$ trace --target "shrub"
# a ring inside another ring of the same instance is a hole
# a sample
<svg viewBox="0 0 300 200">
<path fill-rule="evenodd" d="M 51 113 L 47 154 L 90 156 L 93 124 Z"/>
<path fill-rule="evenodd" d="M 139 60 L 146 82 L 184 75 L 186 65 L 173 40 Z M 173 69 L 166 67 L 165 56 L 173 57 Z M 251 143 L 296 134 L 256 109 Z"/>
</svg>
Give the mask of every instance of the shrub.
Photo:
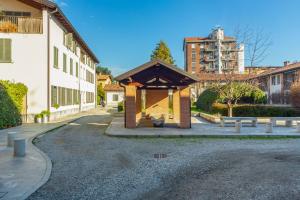
<svg viewBox="0 0 300 200">
<path fill-rule="evenodd" d="M 49 118 L 50 114 L 50 111 L 49 110 L 45 110 L 41 112 L 41 115 L 44 116 L 48 116 Z"/>
<path fill-rule="evenodd" d="M 295 83 L 292 85 L 290 91 L 291 89 L 291 97 L 290 95 L 291 102 L 294 107 L 298 107 L 299 109 L 300 105 L 300 83 L 298 82 L 296 83 Z"/>
<path fill-rule="evenodd" d="M 118 112 L 122 112 L 124 109 L 124 102 L 122 101 L 123 102 L 119 102 L 118 105 Z"/>
<path fill-rule="evenodd" d="M 196 105 L 198 109 L 201 109 L 205 111 L 210 112 L 212 111 L 212 107 L 213 103 L 214 103 L 219 99 L 219 95 L 214 91 L 210 89 L 207 89 L 201 93 L 197 100 Z"/>
<path fill-rule="evenodd" d="M 27 92 L 27 88 L 24 84 L 20 83 L 12 83 L 8 81 L 6 81 L 0 80 L 0 129 L 16 126 L 22 124 L 21 113 L 23 106 L 23 99 Z"/>
<path fill-rule="evenodd" d="M 289 117 L 300 116 L 299 112 L 292 108 L 282 107 L 267 106 L 253 105 L 236 105 L 233 109 L 233 116 L 240 117 Z M 224 104 L 213 104 L 212 113 L 214 114 L 218 113 L 222 115 L 223 116 L 227 116 L 227 106 Z"/>
</svg>

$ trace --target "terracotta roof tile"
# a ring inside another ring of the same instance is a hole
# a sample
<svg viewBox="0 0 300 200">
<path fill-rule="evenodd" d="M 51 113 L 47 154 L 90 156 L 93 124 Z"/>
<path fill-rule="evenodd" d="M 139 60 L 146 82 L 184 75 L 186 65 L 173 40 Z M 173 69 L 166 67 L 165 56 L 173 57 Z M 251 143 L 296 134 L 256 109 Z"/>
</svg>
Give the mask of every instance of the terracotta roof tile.
<svg viewBox="0 0 300 200">
<path fill-rule="evenodd" d="M 234 80 L 240 81 L 248 79 L 251 75 L 247 74 L 221 74 L 205 73 L 201 73 L 197 75 L 200 80 L 200 82 L 205 81 L 220 81 L 225 80 L 229 77 L 231 76 Z"/>
<path fill-rule="evenodd" d="M 118 84 L 109 84 L 104 86 L 104 91 L 124 91 L 124 88 L 122 87 Z"/>
<path fill-rule="evenodd" d="M 256 76 L 256 77 L 260 77 L 276 74 L 284 72 L 291 70 L 300 69 L 300 62 L 295 62 L 297 63 L 293 63 L 283 67 L 281 67 L 277 69 L 269 70 Z"/>
</svg>

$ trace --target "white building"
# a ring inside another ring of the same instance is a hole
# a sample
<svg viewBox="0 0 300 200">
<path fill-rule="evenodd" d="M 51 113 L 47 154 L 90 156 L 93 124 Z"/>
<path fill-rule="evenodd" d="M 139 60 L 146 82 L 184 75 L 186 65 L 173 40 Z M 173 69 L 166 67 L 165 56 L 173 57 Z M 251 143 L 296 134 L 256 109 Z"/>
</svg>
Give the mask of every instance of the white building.
<svg viewBox="0 0 300 200">
<path fill-rule="evenodd" d="M 0 79 L 23 83 L 28 87 L 27 102 L 27 121 L 32 121 L 34 115 L 39 113 L 43 110 L 50 110 L 52 119 L 65 115 L 96 107 L 96 101 L 95 66 L 99 61 L 57 5 L 51 1 L 45 0 L 0 0 Z"/>
<path fill-rule="evenodd" d="M 125 101 L 124 100 L 124 88 L 121 87 L 117 84 L 109 84 L 104 86 L 105 95 L 106 105 L 109 107 L 117 107 L 119 102 Z"/>
</svg>

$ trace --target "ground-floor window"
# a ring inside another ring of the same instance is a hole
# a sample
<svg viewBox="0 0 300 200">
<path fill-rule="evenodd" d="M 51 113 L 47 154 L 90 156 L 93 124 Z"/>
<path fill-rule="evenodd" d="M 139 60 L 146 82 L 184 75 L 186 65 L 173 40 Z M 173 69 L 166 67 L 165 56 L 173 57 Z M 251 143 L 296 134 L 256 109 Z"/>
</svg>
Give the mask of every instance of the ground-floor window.
<svg viewBox="0 0 300 200">
<path fill-rule="evenodd" d="M 55 86 L 51 86 L 51 106 L 54 107 L 57 105 L 61 106 L 74 105 L 78 105 L 79 103 L 79 97 L 80 93 L 79 90 L 68 88 L 61 87 Z"/>
<path fill-rule="evenodd" d="M 113 94 L 113 101 L 118 101 L 118 96 L 119 98 L 118 94 Z"/>
<path fill-rule="evenodd" d="M 94 103 L 94 93 L 92 92 L 86 92 L 86 103 Z"/>
</svg>

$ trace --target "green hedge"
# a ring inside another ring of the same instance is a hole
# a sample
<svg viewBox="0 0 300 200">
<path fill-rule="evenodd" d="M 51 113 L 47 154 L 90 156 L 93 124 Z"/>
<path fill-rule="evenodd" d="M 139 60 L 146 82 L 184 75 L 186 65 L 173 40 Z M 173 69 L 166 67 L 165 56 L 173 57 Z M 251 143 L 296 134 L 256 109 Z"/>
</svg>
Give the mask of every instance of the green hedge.
<svg viewBox="0 0 300 200">
<path fill-rule="evenodd" d="M 207 89 L 201 93 L 197 100 L 196 105 L 197 108 L 203 110 L 207 112 L 211 112 L 212 111 L 212 107 L 213 103 L 214 103 L 219 99 L 219 95 L 217 93 L 210 89 Z"/>
<path fill-rule="evenodd" d="M 7 81 L 0 80 L 0 129 L 7 128 L 19 125 L 22 123 L 21 114 L 20 114 L 22 110 L 23 106 L 23 99 L 27 92 L 27 88 L 24 84 L 20 83 L 14 83 Z"/>
<path fill-rule="evenodd" d="M 254 105 L 236 105 L 233 109 L 233 116 L 242 117 L 291 117 L 300 116 L 300 112 L 292 108 L 284 107 L 278 107 Z M 222 115 L 223 116 L 227 116 L 227 105 L 223 104 L 213 104 L 211 113 L 214 114 L 218 113 Z"/>
<path fill-rule="evenodd" d="M 124 109 L 124 102 L 122 101 L 123 102 L 119 102 L 118 105 L 118 112 L 122 112 Z"/>
</svg>

